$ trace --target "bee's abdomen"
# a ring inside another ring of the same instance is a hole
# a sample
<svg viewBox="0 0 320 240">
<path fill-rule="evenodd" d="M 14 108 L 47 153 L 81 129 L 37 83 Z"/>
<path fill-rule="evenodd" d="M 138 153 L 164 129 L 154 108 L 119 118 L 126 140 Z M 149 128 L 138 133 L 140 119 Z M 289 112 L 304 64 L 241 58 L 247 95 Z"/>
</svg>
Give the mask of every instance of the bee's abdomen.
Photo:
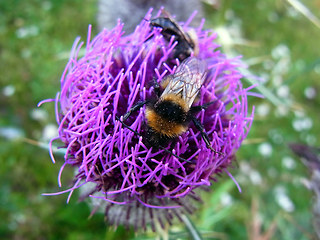
<svg viewBox="0 0 320 240">
<path fill-rule="evenodd" d="M 175 103 L 171 101 L 161 101 L 152 106 L 147 106 L 146 111 L 146 117 L 149 128 L 150 127 L 156 132 L 162 135 L 172 138 L 180 135 L 187 130 L 186 122 L 186 118 L 187 114 L 180 105 Z"/>
</svg>

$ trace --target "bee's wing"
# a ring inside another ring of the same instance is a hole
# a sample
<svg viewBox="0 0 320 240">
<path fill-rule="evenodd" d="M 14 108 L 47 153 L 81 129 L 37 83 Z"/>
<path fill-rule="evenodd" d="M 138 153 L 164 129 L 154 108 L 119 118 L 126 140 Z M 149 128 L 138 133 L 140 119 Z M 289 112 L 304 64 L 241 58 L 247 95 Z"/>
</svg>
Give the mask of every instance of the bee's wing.
<svg viewBox="0 0 320 240">
<path fill-rule="evenodd" d="M 190 57 L 183 61 L 172 76 L 168 83 L 168 84 L 162 94 L 163 97 L 167 94 L 171 94 L 180 95 L 181 97 L 186 103 L 190 108 L 194 101 L 198 93 L 206 78 L 207 72 L 207 65 L 205 61 L 198 59 L 194 57 Z"/>
</svg>

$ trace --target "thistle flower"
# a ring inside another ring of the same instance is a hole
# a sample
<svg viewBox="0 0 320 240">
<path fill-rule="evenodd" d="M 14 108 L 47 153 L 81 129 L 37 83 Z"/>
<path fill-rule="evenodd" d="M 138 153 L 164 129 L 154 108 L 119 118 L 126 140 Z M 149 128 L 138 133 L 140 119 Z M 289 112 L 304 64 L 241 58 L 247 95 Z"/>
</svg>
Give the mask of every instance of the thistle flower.
<svg viewBox="0 0 320 240">
<path fill-rule="evenodd" d="M 218 50 L 218 46 L 214 41 L 217 36 L 214 32 L 202 29 L 204 21 L 194 30 L 198 39 L 199 53 L 197 57 L 207 62 L 208 70 L 206 80 L 194 105 L 202 105 L 210 101 L 214 101 L 208 108 L 198 113 L 196 117 L 203 126 L 213 146 L 221 155 L 207 148 L 198 129 L 191 123 L 187 131 L 164 147 L 172 152 L 148 146 L 146 136 L 145 106 L 133 113 L 125 122 L 131 129 L 124 126 L 117 118 L 127 113 L 137 102 L 154 96 L 153 77 L 159 82 L 168 75 L 174 73 L 179 61 L 172 58 L 176 44 L 173 37 L 169 42 L 161 35 L 161 29 L 150 27 L 151 12 L 150 10 L 144 19 L 136 28 L 132 34 L 124 35 L 120 21 L 112 30 L 104 30 L 91 40 L 91 26 L 89 30 L 84 56 L 80 58 L 78 56 L 83 44 L 76 41 L 69 61 L 61 79 L 61 90 L 56 99 L 56 114 L 59 127 L 59 138 L 66 148 L 65 161 L 61 169 L 60 174 L 66 165 L 75 166 L 76 172 L 73 187 L 63 192 L 72 192 L 78 188 L 86 188 L 87 193 L 82 195 L 81 200 L 89 197 L 97 199 L 105 206 L 107 222 L 114 225 L 123 224 L 128 226 L 143 227 L 150 221 L 154 231 L 156 223 L 163 227 L 166 221 L 170 223 L 174 215 L 178 217 L 183 213 L 190 213 L 194 211 L 193 200 L 199 201 L 194 189 L 208 186 L 223 172 L 233 178 L 226 168 L 233 163 L 235 153 L 248 133 L 254 116 L 247 114 L 247 95 L 251 88 L 243 89 L 241 81 L 242 75 L 238 69 L 242 65 L 238 59 L 229 59 Z M 189 24 L 192 20 L 192 16 L 182 25 L 185 32 L 190 30 Z"/>
</svg>

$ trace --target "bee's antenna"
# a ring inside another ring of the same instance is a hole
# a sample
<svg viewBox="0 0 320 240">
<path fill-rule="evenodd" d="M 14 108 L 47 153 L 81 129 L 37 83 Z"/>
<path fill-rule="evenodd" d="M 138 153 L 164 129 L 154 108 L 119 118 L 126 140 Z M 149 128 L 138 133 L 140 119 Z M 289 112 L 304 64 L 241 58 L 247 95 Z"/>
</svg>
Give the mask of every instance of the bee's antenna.
<svg viewBox="0 0 320 240">
<path fill-rule="evenodd" d="M 150 22 L 150 19 L 148 19 L 144 17 L 143 20 L 148 21 L 146 22 Z"/>
<path fill-rule="evenodd" d="M 187 163 L 192 163 L 192 162 L 181 157 L 177 155 L 171 151 L 160 145 L 158 146 L 157 147 L 172 155 L 182 161 L 189 162 Z M 115 118 L 125 127 L 134 133 L 139 136 L 143 136 L 141 134 L 131 128 L 126 124 L 117 116 Z"/>
</svg>

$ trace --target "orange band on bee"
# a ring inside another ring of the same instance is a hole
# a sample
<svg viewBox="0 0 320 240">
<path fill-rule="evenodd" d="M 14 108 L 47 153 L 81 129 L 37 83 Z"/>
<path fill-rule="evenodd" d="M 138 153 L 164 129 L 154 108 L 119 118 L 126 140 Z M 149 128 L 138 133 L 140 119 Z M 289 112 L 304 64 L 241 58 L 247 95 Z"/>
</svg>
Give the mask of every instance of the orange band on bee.
<svg viewBox="0 0 320 240">
<path fill-rule="evenodd" d="M 161 101 L 168 101 L 173 102 L 180 106 L 181 106 L 182 109 L 186 112 L 190 111 L 189 110 L 189 107 L 184 99 L 181 98 L 183 97 L 179 94 L 166 94 L 165 96 L 161 96 Z"/>
<path fill-rule="evenodd" d="M 181 124 L 173 122 L 170 122 L 160 116 L 153 110 L 149 108 L 147 108 L 145 113 L 147 118 L 148 126 L 150 127 L 158 133 L 166 136 L 170 138 L 172 138 L 176 137 L 180 135 L 186 131 L 188 127 L 185 126 Z"/>
</svg>

